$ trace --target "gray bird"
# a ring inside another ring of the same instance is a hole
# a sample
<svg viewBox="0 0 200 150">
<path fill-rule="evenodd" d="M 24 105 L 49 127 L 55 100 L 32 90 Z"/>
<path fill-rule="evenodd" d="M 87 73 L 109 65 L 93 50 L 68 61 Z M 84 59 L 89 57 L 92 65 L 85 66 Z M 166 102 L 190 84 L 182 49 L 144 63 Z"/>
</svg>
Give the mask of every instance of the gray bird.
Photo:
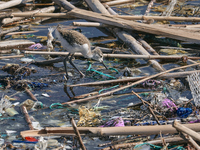
<svg viewBox="0 0 200 150">
<path fill-rule="evenodd" d="M 104 66 L 107 70 L 107 68 L 103 62 L 103 54 L 101 50 L 98 47 L 94 48 L 95 49 L 91 51 L 91 46 L 89 41 L 88 38 L 79 32 L 74 30 L 68 30 L 63 28 L 59 25 L 58 25 L 55 31 L 55 35 L 57 39 L 61 42 L 62 47 L 67 51 L 69 52 L 69 53 L 63 61 L 66 73 L 66 77 L 68 78 L 67 67 L 66 61 L 70 60 L 69 61 L 69 63 L 80 73 L 81 77 L 82 77 L 86 76 L 76 67 L 72 61 L 72 59 L 74 55 L 75 52 L 80 52 L 86 58 L 88 58 L 101 62 Z"/>
</svg>

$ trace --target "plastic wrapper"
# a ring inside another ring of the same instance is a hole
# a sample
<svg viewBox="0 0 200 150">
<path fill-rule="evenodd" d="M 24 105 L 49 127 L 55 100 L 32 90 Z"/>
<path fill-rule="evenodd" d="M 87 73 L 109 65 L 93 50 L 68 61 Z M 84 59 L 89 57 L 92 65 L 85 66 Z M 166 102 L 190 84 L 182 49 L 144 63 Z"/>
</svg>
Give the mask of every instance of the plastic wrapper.
<svg viewBox="0 0 200 150">
<path fill-rule="evenodd" d="M 80 118 L 77 124 L 77 126 L 88 127 L 95 126 L 99 125 L 100 121 L 101 115 L 98 111 L 94 111 L 94 109 L 88 109 L 84 106 L 80 106 L 82 107 L 79 107 L 79 116 Z"/>
</svg>

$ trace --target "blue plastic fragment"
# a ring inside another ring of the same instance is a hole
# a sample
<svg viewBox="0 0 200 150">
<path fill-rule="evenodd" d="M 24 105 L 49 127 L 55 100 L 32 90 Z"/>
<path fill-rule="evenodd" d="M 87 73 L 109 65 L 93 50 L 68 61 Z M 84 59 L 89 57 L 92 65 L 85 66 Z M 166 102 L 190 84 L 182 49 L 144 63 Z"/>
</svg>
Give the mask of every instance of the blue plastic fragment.
<svg viewBox="0 0 200 150">
<path fill-rule="evenodd" d="M 38 141 L 34 142 L 28 141 L 14 140 L 13 139 L 12 143 L 27 143 L 34 144 L 38 143 Z"/>
<path fill-rule="evenodd" d="M 180 118 L 186 118 L 193 112 L 191 108 L 187 108 L 181 107 L 179 109 L 178 107 L 177 114 Z"/>
</svg>

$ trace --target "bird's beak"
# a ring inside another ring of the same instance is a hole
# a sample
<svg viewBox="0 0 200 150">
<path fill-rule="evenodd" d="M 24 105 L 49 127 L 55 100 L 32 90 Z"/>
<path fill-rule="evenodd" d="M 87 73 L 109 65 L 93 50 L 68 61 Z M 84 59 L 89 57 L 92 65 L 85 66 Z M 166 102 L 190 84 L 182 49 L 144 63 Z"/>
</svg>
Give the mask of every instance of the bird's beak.
<svg viewBox="0 0 200 150">
<path fill-rule="evenodd" d="M 107 69 L 109 68 L 104 64 L 103 60 L 102 62 L 103 66 Z"/>
</svg>

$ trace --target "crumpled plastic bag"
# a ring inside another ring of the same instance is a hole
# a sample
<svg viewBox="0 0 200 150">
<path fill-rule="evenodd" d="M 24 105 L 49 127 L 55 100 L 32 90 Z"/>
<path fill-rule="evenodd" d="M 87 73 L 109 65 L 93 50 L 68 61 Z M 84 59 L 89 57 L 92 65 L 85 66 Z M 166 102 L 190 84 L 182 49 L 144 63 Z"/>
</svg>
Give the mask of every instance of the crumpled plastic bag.
<svg viewBox="0 0 200 150">
<path fill-rule="evenodd" d="M 80 106 L 79 109 L 79 114 L 80 118 L 77 124 L 77 126 L 87 127 L 91 127 L 99 125 L 101 117 L 101 115 L 98 111 L 94 111 L 94 109 L 89 109 L 84 106 Z"/>
</svg>

